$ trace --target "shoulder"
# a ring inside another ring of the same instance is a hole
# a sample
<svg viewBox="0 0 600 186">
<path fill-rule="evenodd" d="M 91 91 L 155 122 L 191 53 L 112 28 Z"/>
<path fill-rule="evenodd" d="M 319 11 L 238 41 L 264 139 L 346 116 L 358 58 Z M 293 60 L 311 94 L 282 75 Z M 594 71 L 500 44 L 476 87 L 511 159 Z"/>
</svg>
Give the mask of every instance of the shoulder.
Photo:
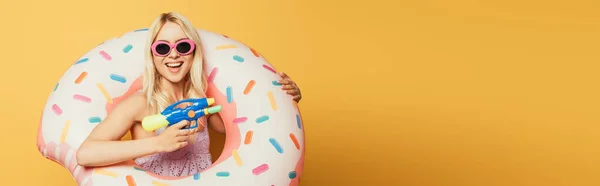
<svg viewBox="0 0 600 186">
<path fill-rule="evenodd" d="M 139 92 L 136 92 L 124 99 L 119 103 L 117 107 L 120 107 L 119 111 L 128 113 L 134 115 L 135 119 L 142 115 L 145 115 L 148 110 L 147 107 L 147 101 L 146 97 L 143 93 Z"/>
</svg>

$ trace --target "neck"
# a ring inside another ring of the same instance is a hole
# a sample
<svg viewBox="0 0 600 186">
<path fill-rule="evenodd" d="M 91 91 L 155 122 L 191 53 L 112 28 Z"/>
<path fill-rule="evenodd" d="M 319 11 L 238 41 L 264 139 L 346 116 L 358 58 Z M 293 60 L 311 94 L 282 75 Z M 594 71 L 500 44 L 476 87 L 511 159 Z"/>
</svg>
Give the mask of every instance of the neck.
<svg viewBox="0 0 600 186">
<path fill-rule="evenodd" d="M 179 82 L 175 83 L 173 83 L 164 78 L 161 78 L 160 80 L 161 86 L 168 94 L 170 97 L 175 99 L 176 100 L 182 100 L 184 96 L 183 94 L 184 92 L 184 87 L 187 80 L 185 80 L 185 79 Z"/>
</svg>

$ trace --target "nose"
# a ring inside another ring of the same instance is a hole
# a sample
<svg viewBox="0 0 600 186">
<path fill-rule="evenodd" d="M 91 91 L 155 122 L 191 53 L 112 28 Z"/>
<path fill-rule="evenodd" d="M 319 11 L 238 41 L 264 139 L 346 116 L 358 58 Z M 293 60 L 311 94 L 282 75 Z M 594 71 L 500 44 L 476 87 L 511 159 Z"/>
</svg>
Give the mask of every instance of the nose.
<svg viewBox="0 0 600 186">
<path fill-rule="evenodd" d="M 168 56 L 172 58 L 175 58 L 179 56 L 179 54 L 176 48 L 177 47 L 173 47 L 170 52 Z"/>
</svg>

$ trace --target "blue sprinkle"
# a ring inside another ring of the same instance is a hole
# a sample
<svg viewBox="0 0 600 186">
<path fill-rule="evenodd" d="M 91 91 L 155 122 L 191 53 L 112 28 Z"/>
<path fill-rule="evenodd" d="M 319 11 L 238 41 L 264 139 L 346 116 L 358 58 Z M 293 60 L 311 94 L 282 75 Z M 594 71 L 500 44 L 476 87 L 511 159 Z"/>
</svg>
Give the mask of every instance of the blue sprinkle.
<svg viewBox="0 0 600 186">
<path fill-rule="evenodd" d="M 230 86 L 229 85 L 226 89 L 227 99 L 228 103 L 231 103 L 233 98 L 232 97 L 232 87 Z"/>
<path fill-rule="evenodd" d="M 83 58 L 75 62 L 75 64 L 83 63 L 88 61 L 90 59 L 86 58 Z"/>
<path fill-rule="evenodd" d="M 127 53 L 132 49 L 132 45 L 130 44 L 127 45 L 127 46 L 123 48 L 123 52 L 126 53 Z"/>
<path fill-rule="evenodd" d="M 278 83 L 278 81 L 272 81 L 272 84 L 276 86 L 280 86 L 282 84 Z"/>
<path fill-rule="evenodd" d="M 195 173 L 193 179 L 195 180 L 199 180 L 200 178 L 200 174 L 199 173 Z"/>
<path fill-rule="evenodd" d="M 239 62 L 244 62 L 244 58 L 240 57 L 242 56 L 235 55 L 234 54 L 233 59 Z"/>
<path fill-rule="evenodd" d="M 230 173 L 226 171 L 221 171 L 223 172 L 218 172 L 217 171 L 216 176 L 221 177 L 227 177 L 231 174 Z"/>
<path fill-rule="evenodd" d="M 295 178 L 297 175 L 295 171 L 291 171 L 290 173 L 289 171 L 288 177 L 291 179 Z"/>
<path fill-rule="evenodd" d="M 147 28 L 141 28 L 143 29 L 134 30 L 134 32 L 146 31 L 150 29 Z"/>
<path fill-rule="evenodd" d="M 54 86 L 53 92 L 56 91 L 59 85 L 59 83 L 56 83 L 55 88 Z"/>
<path fill-rule="evenodd" d="M 101 118 L 99 117 L 91 117 L 87 120 L 91 123 L 97 123 L 101 122 Z"/>
<path fill-rule="evenodd" d="M 277 152 L 282 153 L 283 153 L 283 150 L 281 146 L 277 141 L 275 138 L 270 138 L 269 140 L 270 142 L 277 151 Z"/>
<path fill-rule="evenodd" d="M 269 116 L 267 115 L 263 115 L 265 116 L 261 116 L 256 119 L 256 123 L 261 123 L 266 121 L 269 120 Z"/>
<path fill-rule="evenodd" d="M 299 115 L 297 113 L 296 115 L 297 125 L 299 129 L 302 129 L 301 119 Z"/>
<path fill-rule="evenodd" d="M 133 168 L 136 170 L 140 171 L 144 171 L 146 170 L 136 167 Z"/>
<path fill-rule="evenodd" d="M 110 78 L 115 81 L 121 82 L 122 83 L 126 83 L 126 78 L 123 76 L 115 74 L 110 74 Z"/>
</svg>

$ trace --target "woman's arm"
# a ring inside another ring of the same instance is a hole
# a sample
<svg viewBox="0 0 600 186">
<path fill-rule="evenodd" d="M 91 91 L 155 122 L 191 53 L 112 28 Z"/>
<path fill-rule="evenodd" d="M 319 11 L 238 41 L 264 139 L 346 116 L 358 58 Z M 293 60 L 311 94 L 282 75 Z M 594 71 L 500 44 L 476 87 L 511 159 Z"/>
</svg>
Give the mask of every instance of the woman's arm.
<svg viewBox="0 0 600 186">
<path fill-rule="evenodd" d="M 210 129 L 215 131 L 219 133 L 224 133 L 226 132 L 223 121 L 219 114 L 218 113 L 216 114 L 212 114 L 208 116 L 208 124 Z"/>
<path fill-rule="evenodd" d="M 78 164 L 82 166 L 103 166 L 118 163 L 157 152 L 154 143 L 154 138 L 147 138 L 136 140 L 132 140 L 122 141 L 121 138 L 130 130 L 134 123 L 137 116 L 146 110 L 145 103 L 145 98 L 141 95 L 136 94 L 129 97 L 117 105 L 107 117 L 94 128 L 89 136 L 82 144 L 78 150 L 76 156 Z"/>
</svg>

